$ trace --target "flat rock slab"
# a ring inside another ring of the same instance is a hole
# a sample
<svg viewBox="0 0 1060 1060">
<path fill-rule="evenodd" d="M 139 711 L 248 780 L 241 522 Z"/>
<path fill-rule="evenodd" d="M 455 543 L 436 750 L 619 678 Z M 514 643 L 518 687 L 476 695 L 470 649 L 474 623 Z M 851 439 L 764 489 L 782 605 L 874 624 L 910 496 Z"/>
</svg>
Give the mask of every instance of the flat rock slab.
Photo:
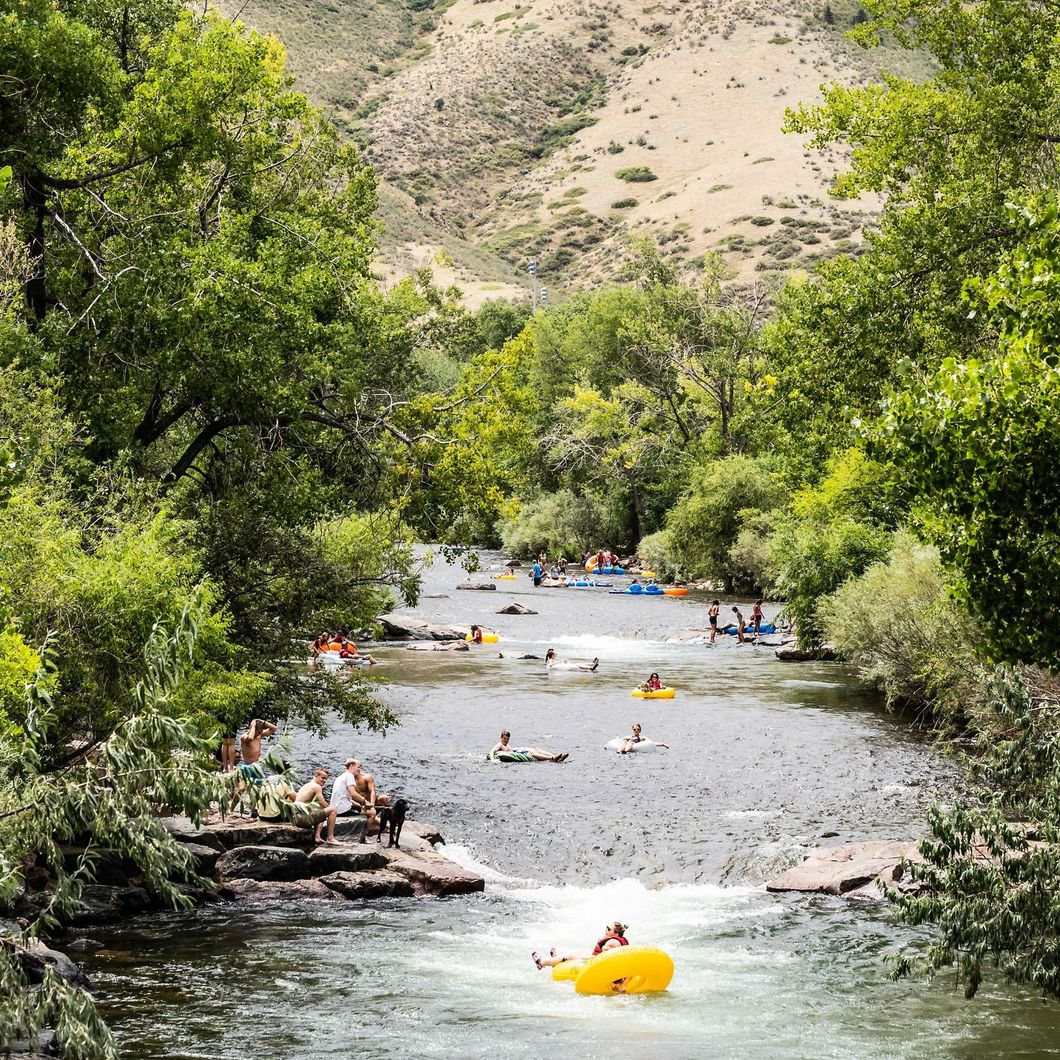
<svg viewBox="0 0 1060 1060">
<path fill-rule="evenodd" d="M 497 585 L 492 583 L 463 583 L 456 586 L 455 589 L 463 591 L 496 591 Z"/>
<path fill-rule="evenodd" d="M 242 878 L 226 881 L 220 891 L 221 897 L 233 900 L 325 900 L 332 901 L 340 899 L 340 895 L 319 880 L 269 881 Z"/>
<path fill-rule="evenodd" d="M 435 625 L 413 616 L 393 613 L 387 613 L 379 616 L 378 620 L 383 629 L 386 638 L 400 640 L 463 640 L 467 632 L 451 626 Z"/>
<path fill-rule="evenodd" d="M 323 845 L 316 848 L 308 857 L 307 874 L 313 877 L 320 877 L 338 872 L 358 872 L 385 867 L 387 863 L 386 858 L 372 846 L 358 844 L 339 847 Z"/>
<path fill-rule="evenodd" d="M 269 822 L 236 817 L 230 817 L 225 821 L 209 827 L 205 833 L 214 837 L 224 851 L 239 847 L 252 846 L 272 846 L 312 848 L 314 844 L 313 829 L 300 827 L 286 822 Z M 195 842 L 203 842 L 202 838 Z"/>
<path fill-rule="evenodd" d="M 423 643 L 413 643 L 406 645 L 406 650 L 413 651 L 440 652 L 465 652 L 470 651 L 470 645 L 461 639 L 461 641 Z"/>
<path fill-rule="evenodd" d="M 218 879 L 224 881 L 239 879 L 290 881 L 302 879 L 309 875 L 309 858 L 303 850 L 291 847 L 256 845 L 248 845 L 227 851 L 218 858 L 215 868 Z"/>
<path fill-rule="evenodd" d="M 834 648 L 828 644 L 816 649 L 799 649 L 795 647 L 787 647 L 779 648 L 775 653 L 778 660 L 798 662 L 803 661 L 838 661 L 839 657 Z"/>
<path fill-rule="evenodd" d="M 384 868 L 358 872 L 341 871 L 322 877 L 317 881 L 347 899 L 370 899 L 390 897 L 408 897 L 413 895 L 413 886 L 407 877 L 399 873 Z"/>
<path fill-rule="evenodd" d="M 774 893 L 793 892 L 812 893 L 883 898 L 877 887 L 877 879 L 891 884 L 901 878 L 901 861 L 922 861 L 915 842 L 867 841 L 815 849 L 801 864 L 790 869 L 766 884 L 766 890 Z"/>
<path fill-rule="evenodd" d="M 513 603 L 498 610 L 496 613 L 503 615 L 536 615 L 539 613 L 532 609 L 518 603 Z"/>
<path fill-rule="evenodd" d="M 350 817 L 341 817 L 336 820 L 334 832 L 336 839 L 348 841 L 360 841 L 365 834 L 368 820 L 363 816 L 352 816 Z"/>
<path fill-rule="evenodd" d="M 484 890 L 484 878 L 433 852 L 415 852 L 385 848 L 385 852 L 390 868 L 409 879 L 415 894 L 427 894 L 437 896 L 445 896 L 480 892 Z"/>
</svg>

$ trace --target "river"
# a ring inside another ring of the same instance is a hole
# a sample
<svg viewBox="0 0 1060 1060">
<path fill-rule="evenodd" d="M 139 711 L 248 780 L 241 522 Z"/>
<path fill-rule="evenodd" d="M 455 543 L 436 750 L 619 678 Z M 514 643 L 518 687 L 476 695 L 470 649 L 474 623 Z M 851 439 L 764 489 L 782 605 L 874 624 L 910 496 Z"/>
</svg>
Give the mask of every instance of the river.
<svg viewBox="0 0 1060 1060">
<path fill-rule="evenodd" d="M 463 573 L 439 559 L 428 569 L 418 615 L 434 621 L 491 624 L 503 641 L 454 655 L 380 647 L 382 693 L 402 720 L 385 736 L 337 729 L 322 742 L 294 733 L 301 762 L 338 769 L 348 753 L 360 756 L 385 791 L 406 796 L 412 817 L 439 825 L 454 857 L 487 876 L 487 894 L 448 900 L 398 899 L 372 904 L 261 904 L 146 916 L 95 934 L 107 946 L 87 962 L 100 1002 L 128 1058 L 343 1058 L 358 1049 L 382 1057 L 588 1057 L 679 1058 L 1038 1057 L 1060 1052 L 1060 1013 L 1031 994 L 991 980 L 969 1004 L 945 975 L 932 982 L 890 982 L 884 956 L 926 936 L 890 922 L 886 909 L 832 899 L 767 895 L 761 883 L 828 831 L 846 839 L 916 837 L 931 801 L 951 799 L 964 781 L 955 761 L 859 690 L 837 665 L 779 663 L 769 649 L 723 643 L 713 648 L 666 643 L 668 632 L 706 624 L 703 599 L 640 599 L 590 591 L 533 589 L 525 577 L 492 593 L 455 592 Z M 632 943 L 661 946 L 673 955 L 677 973 L 666 995 L 584 998 L 532 967 L 531 949 L 584 952 L 616 917 L 628 923 Z M 566 764 L 500 765 L 484 760 L 502 727 L 511 729 L 514 742 L 570 752 Z M 672 750 L 619 757 L 602 747 L 635 720 Z M 541 662 L 515 658 L 551 647 L 568 659 L 601 659 L 598 674 L 546 674 Z M 629 689 L 654 669 L 680 692 L 674 701 L 634 701 Z M 497 616 L 498 608 L 516 599 L 538 615 Z"/>
</svg>

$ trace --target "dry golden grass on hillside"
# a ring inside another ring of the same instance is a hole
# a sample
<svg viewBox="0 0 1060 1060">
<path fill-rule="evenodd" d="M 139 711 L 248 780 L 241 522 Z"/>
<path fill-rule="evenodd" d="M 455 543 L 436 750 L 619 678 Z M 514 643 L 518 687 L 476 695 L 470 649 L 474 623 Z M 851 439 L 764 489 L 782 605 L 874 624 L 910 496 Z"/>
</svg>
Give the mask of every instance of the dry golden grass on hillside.
<svg viewBox="0 0 1060 1060">
<path fill-rule="evenodd" d="M 507 294 L 517 292 L 527 257 L 539 257 L 542 279 L 558 296 L 564 285 L 587 285 L 616 275 L 633 233 L 650 233 L 675 260 L 691 263 L 708 251 L 722 252 L 738 276 L 748 280 L 858 247 L 862 225 L 876 205 L 832 203 L 826 191 L 838 159 L 809 152 L 798 139 L 781 133 L 786 106 L 815 99 L 826 80 L 860 83 L 878 77 L 882 63 L 910 74 L 904 53 L 862 50 L 843 36 L 860 11 L 853 0 L 817 6 L 810 0 L 785 0 L 770 6 L 747 0 L 608 0 L 595 6 L 581 0 L 440 0 L 445 11 L 426 9 L 427 0 L 411 0 L 418 13 L 392 0 L 338 6 L 335 0 L 309 20 L 305 0 L 255 0 L 242 17 L 285 38 L 303 85 L 321 101 L 342 104 L 384 182 L 403 192 L 383 196 L 393 229 L 384 243 L 389 275 L 440 259 L 439 247 L 455 247 L 451 278 L 473 289 L 476 276 Z"/>
</svg>

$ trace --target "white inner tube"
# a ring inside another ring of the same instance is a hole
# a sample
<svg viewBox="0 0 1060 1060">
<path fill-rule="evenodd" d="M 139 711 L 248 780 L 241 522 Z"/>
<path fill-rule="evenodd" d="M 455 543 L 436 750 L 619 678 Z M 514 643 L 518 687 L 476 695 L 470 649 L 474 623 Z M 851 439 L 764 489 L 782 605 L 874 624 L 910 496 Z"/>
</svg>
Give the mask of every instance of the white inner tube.
<svg viewBox="0 0 1060 1060">
<path fill-rule="evenodd" d="M 551 662 L 547 664 L 547 670 L 552 671 L 577 672 L 591 673 L 595 672 L 590 668 L 590 664 L 580 664 L 575 662 L 562 661 L 558 662 Z"/>
<path fill-rule="evenodd" d="M 340 666 L 344 665 L 363 666 L 370 666 L 372 662 L 360 655 L 353 655 L 343 658 L 338 652 L 328 651 L 320 654 L 316 659 L 326 666 Z"/>
<path fill-rule="evenodd" d="M 657 748 L 657 744 L 653 740 L 643 737 L 641 741 L 633 745 L 632 751 L 638 753 L 654 752 Z M 623 737 L 616 737 L 605 744 L 605 749 L 612 751 L 618 752 L 627 738 Z"/>
</svg>

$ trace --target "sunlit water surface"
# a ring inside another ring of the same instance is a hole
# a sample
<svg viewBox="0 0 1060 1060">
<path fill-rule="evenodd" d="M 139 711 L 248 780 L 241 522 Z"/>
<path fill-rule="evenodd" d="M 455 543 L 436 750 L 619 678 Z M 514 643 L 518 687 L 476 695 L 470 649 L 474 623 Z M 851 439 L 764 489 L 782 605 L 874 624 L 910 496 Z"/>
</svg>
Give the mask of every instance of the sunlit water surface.
<svg viewBox="0 0 1060 1060">
<path fill-rule="evenodd" d="M 141 918 L 96 934 L 108 946 L 88 963 L 100 999 L 128 1057 L 283 1058 L 346 1057 L 354 1050 L 395 1057 L 606 1057 L 1031 1057 L 1060 1053 L 1060 1016 L 1033 996 L 993 982 L 969 1005 L 944 977 L 930 984 L 889 982 L 885 955 L 922 937 L 891 923 L 885 909 L 835 900 L 768 895 L 761 883 L 829 831 L 846 839 L 916 837 L 930 802 L 951 799 L 963 781 L 954 761 L 861 693 L 838 666 L 779 663 L 769 649 L 723 643 L 713 648 L 666 643 L 670 632 L 706 624 L 703 599 L 641 599 L 581 591 L 533 589 L 524 577 L 491 593 L 455 592 L 463 573 L 439 560 L 429 572 L 417 615 L 435 621 L 490 624 L 503 641 L 464 653 L 431 654 L 381 647 L 384 693 L 402 723 L 383 737 L 338 729 L 323 742 L 296 733 L 302 763 L 338 768 L 349 753 L 360 755 L 386 791 L 406 796 L 413 817 L 440 825 L 453 856 L 487 876 L 486 895 L 446 900 L 402 899 L 379 903 L 272 903 Z M 633 943 L 664 947 L 676 960 L 676 978 L 665 996 L 583 998 L 534 969 L 528 952 L 555 945 L 563 952 L 584 952 L 615 917 L 628 922 Z M 502 727 L 511 728 L 514 742 L 571 752 L 567 764 L 498 765 L 484 759 Z M 672 750 L 621 757 L 602 748 L 634 721 Z M 537 659 L 552 645 L 567 659 L 601 659 L 596 675 L 547 674 Z M 634 701 L 629 690 L 654 669 L 680 690 L 674 701 Z M 515 599 L 533 608 L 537 616 L 497 616 L 496 610 Z"/>
</svg>

